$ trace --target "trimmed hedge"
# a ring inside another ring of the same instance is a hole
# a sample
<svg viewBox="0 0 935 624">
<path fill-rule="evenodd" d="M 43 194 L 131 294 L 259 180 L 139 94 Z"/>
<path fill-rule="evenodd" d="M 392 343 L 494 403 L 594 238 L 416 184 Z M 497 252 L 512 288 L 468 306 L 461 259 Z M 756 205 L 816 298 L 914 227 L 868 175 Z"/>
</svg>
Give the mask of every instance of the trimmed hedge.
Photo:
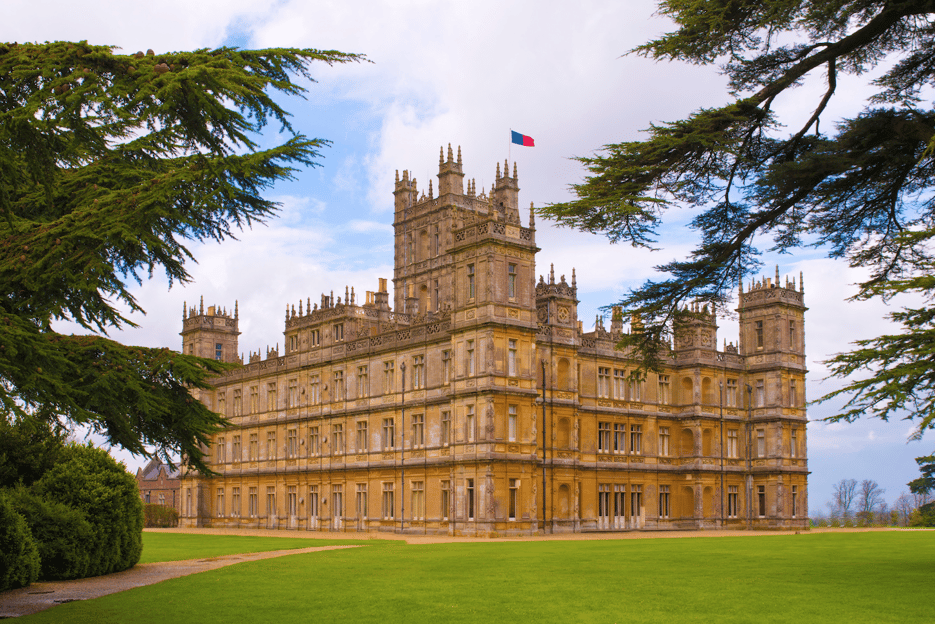
<svg viewBox="0 0 935 624">
<path fill-rule="evenodd" d="M 0 490 L 0 591 L 28 585 L 39 577 L 40 560 L 37 548 L 25 519 L 16 512 L 7 492 Z"/>
<path fill-rule="evenodd" d="M 47 499 L 69 506 L 83 513 L 91 527 L 91 545 L 87 576 L 95 576 L 120 571 L 131 567 L 139 561 L 142 550 L 143 511 L 136 480 L 103 449 L 73 444 L 66 447 L 58 464 L 44 474 L 34 487 L 35 493 Z"/>
<path fill-rule="evenodd" d="M 148 528 L 172 528 L 178 526 L 179 518 L 179 514 L 174 508 L 152 503 L 146 503 L 144 506 L 144 526 Z"/>
<path fill-rule="evenodd" d="M 94 545 L 92 528 L 82 512 L 64 504 L 43 498 L 23 488 L 18 488 L 10 492 L 14 507 L 25 519 L 36 542 L 41 562 L 40 580 L 63 580 L 87 577 L 91 555 Z"/>
</svg>

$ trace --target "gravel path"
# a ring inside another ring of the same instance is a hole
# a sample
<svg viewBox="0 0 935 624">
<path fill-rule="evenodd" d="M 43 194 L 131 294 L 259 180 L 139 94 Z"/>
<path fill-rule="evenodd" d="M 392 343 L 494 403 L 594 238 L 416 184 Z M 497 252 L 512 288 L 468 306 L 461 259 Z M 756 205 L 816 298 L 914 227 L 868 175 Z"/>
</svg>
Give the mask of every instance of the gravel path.
<svg viewBox="0 0 935 624">
<path fill-rule="evenodd" d="M 183 576 L 216 569 L 238 563 L 296 554 L 357 547 L 344 545 L 229 555 L 202 559 L 171 562 L 139 564 L 130 569 L 110 575 L 70 581 L 34 583 L 27 587 L 0 593 L 0 619 L 31 614 L 67 602 L 90 599 Z M 412 545 L 465 542 L 499 542 L 573 540 L 603 540 L 706 537 L 740 537 L 757 535 L 784 536 L 794 532 L 717 530 L 693 531 L 645 531 L 543 535 L 497 538 L 452 537 L 445 535 L 403 535 L 391 533 L 321 532 L 279 530 L 193 529 L 147 529 L 147 531 L 215 535 L 230 535 L 261 536 L 319 539 L 377 539 L 400 540 Z M 801 533 L 812 534 L 835 531 L 840 529 L 813 529 Z M 900 529 L 845 529 L 850 532 Z"/>
</svg>

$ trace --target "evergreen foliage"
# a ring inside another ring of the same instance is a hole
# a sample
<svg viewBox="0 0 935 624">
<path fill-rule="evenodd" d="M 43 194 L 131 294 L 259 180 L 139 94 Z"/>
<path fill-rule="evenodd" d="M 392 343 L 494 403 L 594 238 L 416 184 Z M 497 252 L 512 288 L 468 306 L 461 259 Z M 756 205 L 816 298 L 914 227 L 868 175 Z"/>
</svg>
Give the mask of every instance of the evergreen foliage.
<svg viewBox="0 0 935 624">
<path fill-rule="evenodd" d="M 179 514 L 174 508 L 154 503 L 144 503 L 144 526 L 147 528 L 168 528 L 177 527 L 179 522 Z"/>
<path fill-rule="evenodd" d="M 0 488 L 8 488 L 20 484 L 28 486 L 37 480 L 57 462 L 68 436 L 64 430 L 49 423 L 34 419 L 16 419 L 8 420 L 0 415 Z"/>
<path fill-rule="evenodd" d="M 91 550 L 86 576 L 96 576 L 126 569 L 138 563 L 142 549 L 143 511 L 136 480 L 103 449 L 73 444 L 66 447 L 61 461 L 35 483 L 34 492 L 45 499 L 66 505 L 82 513 L 91 527 Z"/>
<path fill-rule="evenodd" d="M 291 77 L 312 80 L 307 67 L 315 60 L 330 64 L 362 60 L 359 55 L 309 49 L 217 50 L 119 55 L 111 47 L 68 42 L 37 44 L 0 44 L 0 293 L 0 409 L 21 418 L 84 424 L 132 453 L 147 454 L 147 446 L 166 459 L 178 453 L 195 468 L 206 469 L 201 446 L 225 421 L 190 396 L 189 388 L 205 388 L 209 376 L 225 370 L 227 365 L 161 349 L 125 346 L 101 334 L 131 323 L 115 306 L 119 303 L 132 312 L 142 311 L 128 287 L 162 269 L 171 283 L 187 281 L 188 243 L 227 239 L 238 229 L 271 217 L 278 207 L 260 195 L 276 181 L 291 178 L 296 166 L 314 166 L 327 141 L 296 134 L 274 94 L 301 95 L 305 89 Z M 288 137 L 283 144 L 262 150 L 252 138 L 272 119 Z M 98 335 L 66 336 L 51 329 L 58 320 L 73 320 Z"/>
<path fill-rule="evenodd" d="M 64 504 L 43 498 L 22 487 L 9 491 L 15 509 L 26 521 L 37 547 L 41 565 L 38 578 L 42 580 L 61 580 L 83 578 L 88 575 L 92 549 L 95 545 L 92 538 L 92 528 L 82 512 Z"/>
<path fill-rule="evenodd" d="M 540 213 L 564 226 L 607 235 L 611 241 L 652 248 L 665 211 L 680 205 L 698 209 L 692 225 L 702 239 L 688 257 L 656 267 L 664 276 L 628 292 L 621 303 L 628 313 L 641 314 L 644 330 L 626 342 L 642 350 L 647 367 L 657 366 L 671 336 L 671 321 L 681 303 L 691 299 L 724 306 L 742 279 L 759 269 L 757 237 L 776 253 L 812 245 L 869 272 L 854 298 L 888 300 L 903 293 L 920 294 L 927 304 L 891 314 L 901 332 L 858 342 L 854 351 L 830 359 L 831 375 L 848 378 L 848 384 L 835 395 L 850 397 L 843 412 L 829 419 L 851 421 L 862 415 L 916 419 L 918 435 L 935 425 L 935 309 L 929 304 L 935 294 L 935 201 L 935 110 L 931 105 L 935 60 L 935 3 L 928 0 L 666 0 L 659 3 L 660 13 L 675 21 L 677 29 L 632 51 L 655 60 L 676 60 L 705 65 L 718 63 L 728 80 L 732 100 L 722 107 L 698 110 L 683 120 L 650 126 L 647 140 L 606 145 L 601 153 L 576 159 L 589 169 L 587 180 L 573 186 L 577 199 L 540 208 Z M 839 77 L 862 75 L 874 69 L 883 70 L 870 84 L 876 90 L 855 117 L 828 123 L 827 106 L 837 93 Z M 812 103 L 814 112 L 802 124 L 787 128 L 775 111 L 777 101 L 806 80 L 823 80 L 825 87 Z"/>
<path fill-rule="evenodd" d="M 40 568 L 39 554 L 34 541 L 24 518 L 16 512 L 6 492 L 0 488 L 0 591 L 28 585 L 37 579 Z"/>
</svg>

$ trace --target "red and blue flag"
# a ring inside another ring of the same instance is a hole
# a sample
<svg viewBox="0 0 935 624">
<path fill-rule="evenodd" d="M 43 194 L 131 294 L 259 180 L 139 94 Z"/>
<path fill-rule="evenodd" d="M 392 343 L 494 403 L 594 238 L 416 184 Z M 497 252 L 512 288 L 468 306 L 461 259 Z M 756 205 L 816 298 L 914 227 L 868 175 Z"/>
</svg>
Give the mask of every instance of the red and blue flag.
<svg viewBox="0 0 935 624">
<path fill-rule="evenodd" d="M 519 133 L 511 130 L 512 139 L 512 143 L 519 145 L 532 147 L 535 146 L 534 140 L 533 138 Z"/>
</svg>

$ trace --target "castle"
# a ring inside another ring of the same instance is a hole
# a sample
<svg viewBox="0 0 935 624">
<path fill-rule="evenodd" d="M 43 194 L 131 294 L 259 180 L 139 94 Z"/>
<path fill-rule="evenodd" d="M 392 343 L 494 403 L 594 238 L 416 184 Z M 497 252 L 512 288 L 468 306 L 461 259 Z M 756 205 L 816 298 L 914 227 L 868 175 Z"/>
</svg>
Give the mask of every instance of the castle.
<svg viewBox="0 0 935 624">
<path fill-rule="evenodd" d="M 359 303 L 353 289 L 286 307 L 284 353 L 250 354 L 249 361 L 213 381 L 214 388 L 198 395 L 207 406 L 229 417 L 233 427 L 216 435 L 208 453 L 215 477 L 188 474 L 183 478 L 181 525 L 347 531 L 386 531 L 490 536 L 534 533 L 699 528 L 797 528 L 807 526 L 807 482 L 803 282 L 763 278 L 739 293 L 740 340 L 717 351 L 716 315 L 697 305 L 675 331 L 675 343 L 662 371 L 638 381 L 630 375 L 638 363 L 616 347 L 625 327 L 616 311 L 607 330 L 599 318 L 593 332 L 584 332 L 577 316 L 576 275 L 536 277 L 535 219 L 531 207 L 527 224 L 520 217 L 517 167 L 505 164 L 488 193 L 464 177 L 460 148 L 455 158 L 450 145 L 439 157 L 438 193 L 421 193 L 406 171 L 395 182 L 393 307 L 385 279 Z M 186 353 L 237 363 L 239 313 L 202 305 L 183 311 L 182 347 Z"/>
</svg>

